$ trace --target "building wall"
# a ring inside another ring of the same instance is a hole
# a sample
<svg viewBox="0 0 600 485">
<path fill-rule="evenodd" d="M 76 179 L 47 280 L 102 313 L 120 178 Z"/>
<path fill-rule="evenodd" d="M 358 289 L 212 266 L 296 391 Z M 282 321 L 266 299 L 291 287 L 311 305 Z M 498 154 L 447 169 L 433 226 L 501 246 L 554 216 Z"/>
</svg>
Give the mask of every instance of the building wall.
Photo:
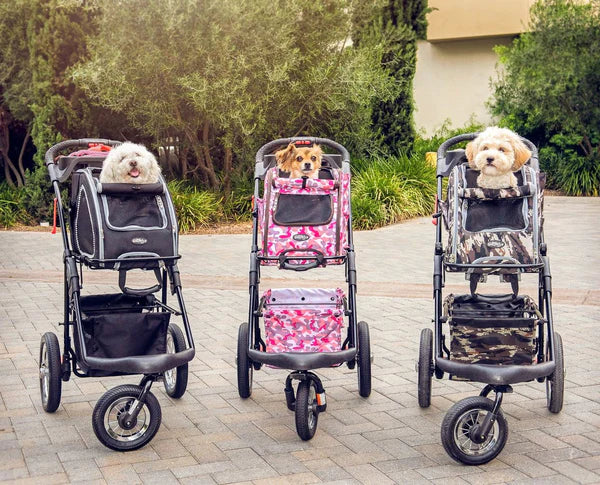
<svg viewBox="0 0 600 485">
<path fill-rule="evenodd" d="M 434 9 L 428 16 L 427 40 L 418 42 L 416 74 L 414 80 L 415 122 L 417 129 L 429 136 L 448 119 L 453 127 L 462 127 L 472 119 L 485 124 L 493 122 L 485 104 L 491 96 L 490 79 L 496 77 L 497 56 L 493 50 L 494 45 L 510 43 L 514 37 L 526 29 L 529 9 L 534 0 L 429 0 L 429 6 Z"/>
<path fill-rule="evenodd" d="M 416 70 L 413 86 L 413 91 L 415 106 L 414 119 L 417 130 L 422 131 L 428 136 L 435 132 L 448 119 L 452 127 L 462 127 L 472 119 L 487 125 L 492 121 L 485 104 L 491 95 L 490 82 L 492 77 L 496 76 L 497 57 L 493 49 L 495 45 L 511 43 L 511 38 L 502 37 L 453 41 L 441 43 L 431 43 L 427 41 L 419 41 L 418 45 Z"/>
</svg>

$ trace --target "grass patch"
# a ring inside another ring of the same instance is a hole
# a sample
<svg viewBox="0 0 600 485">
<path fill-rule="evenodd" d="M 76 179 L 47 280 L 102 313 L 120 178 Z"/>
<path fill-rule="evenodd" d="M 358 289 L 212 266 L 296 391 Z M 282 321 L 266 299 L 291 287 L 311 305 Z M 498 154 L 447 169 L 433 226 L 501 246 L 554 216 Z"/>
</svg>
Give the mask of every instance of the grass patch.
<svg viewBox="0 0 600 485">
<path fill-rule="evenodd" d="M 352 188 L 353 221 L 355 229 L 370 229 L 397 222 L 410 218 L 429 214 L 433 212 L 436 189 L 435 167 L 428 164 L 424 159 L 417 155 L 409 156 L 390 157 L 376 156 L 366 160 L 360 160 L 356 165 Z"/>
<path fill-rule="evenodd" d="M 4 182 L 0 184 L 0 227 L 5 228 L 10 228 L 18 224 L 28 225 L 34 223 L 33 219 L 26 210 L 24 202 L 24 194 L 23 190 L 13 188 Z"/>
<path fill-rule="evenodd" d="M 177 216 L 180 232 L 189 232 L 217 221 L 222 213 L 222 199 L 213 192 L 200 190 L 182 181 L 170 181 L 168 186 Z"/>
</svg>

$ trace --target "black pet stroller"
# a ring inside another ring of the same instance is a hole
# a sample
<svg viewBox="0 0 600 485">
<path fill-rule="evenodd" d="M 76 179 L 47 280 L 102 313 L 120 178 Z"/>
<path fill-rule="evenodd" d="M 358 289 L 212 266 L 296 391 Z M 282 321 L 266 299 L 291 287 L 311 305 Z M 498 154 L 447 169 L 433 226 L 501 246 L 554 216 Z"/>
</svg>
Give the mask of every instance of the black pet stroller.
<svg viewBox="0 0 600 485">
<path fill-rule="evenodd" d="M 421 408 L 430 406 L 432 376 L 441 379 L 446 372 L 451 379 L 479 382 L 486 384 L 479 396 L 463 399 L 452 406 L 442 422 L 441 437 L 444 448 L 453 459 L 468 465 L 486 464 L 501 452 L 507 440 L 508 428 L 500 407 L 504 393 L 512 393 L 512 384 L 535 380 L 546 383 L 547 406 L 551 413 L 559 413 L 563 406 L 564 370 L 562 338 L 553 328 L 551 278 L 547 248 L 543 235 L 543 192 L 545 176 L 539 172 L 537 149 L 530 141 L 523 139 L 532 153 L 530 160 L 516 174 L 519 187 L 506 189 L 481 189 L 476 185 L 477 171 L 470 169 L 463 149 L 448 150 L 459 143 L 476 138 L 477 132 L 453 137 L 442 144 L 437 151 L 437 205 L 434 219 L 437 223 L 434 262 L 434 332 L 428 328 L 421 330 L 418 366 L 418 401 Z M 447 272 L 463 272 L 470 285 L 469 294 L 441 296 Z M 502 282 L 510 283 L 512 293 L 497 295 L 484 295 L 477 293 L 477 285 L 492 275 L 498 275 Z M 537 303 L 531 296 L 519 295 L 520 276 L 526 273 L 538 273 L 538 288 Z M 448 177 L 447 198 L 443 193 L 443 180 Z M 448 238 L 444 247 L 441 218 Z M 486 398 L 492 390 L 496 400 Z"/>
<path fill-rule="evenodd" d="M 107 150 L 122 142 L 100 139 L 66 140 L 53 146 L 46 152 L 45 159 L 56 197 L 55 202 L 64 245 L 64 321 L 60 323 L 64 329 L 62 356 L 57 336 L 49 331 L 42 336 L 40 348 L 39 373 L 42 403 L 45 411 L 54 413 L 60 404 L 62 381 L 68 381 L 72 373 L 79 377 L 98 377 L 143 374 L 139 385 L 121 385 L 107 391 L 98 401 L 94 409 L 92 421 L 95 434 L 104 445 L 115 450 L 128 451 L 142 447 L 154 437 L 161 423 L 161 407 L 150 389 L 154 382 L 162 380 L 168 396 L 179 399 L 186 391 L 188 377 L 188 363 L 196 353 L 184 304 L 177 261 L 179 257 L 177 223 L 172 202 L 163 178 L 154 184 L 101 184 L 97 179 Z M 93 269 L 108 269 L 118 271 L 121 293 L 82 296 L 83 266 Z M 127 272 L 133 269 L 146 269 L 156 277 L 156 284 L 147 288 L 130 288 L 126 286 Z M 69 181 L 69 217 L 65 217 L 60 184 Z M 179 311 L 167 305 L 167 284 L 178 301 Z M 181 316 L 186 334 L 175 324 L 170 322 L 171 315 Z M 71 155 L 62 155 L 79 149 Z"/>
<path fill-rule="evenodd" d="M 263 365 L 291 370 L 284 388 L 287 406 L 295 415 L 296 430 L 303 440 L 310 440 L 316 432 L 319 413 L 326 410 L 327 403 L 322 382 L 312 370 L 345 364 L 351 369 L 357 367 L 359 394 L 367 398 L 371 391 L 371 357 L 368 323 L 356 321 L 356 275 L 350 204 L 350 161 L 348 151 L 341 145 L 328 139 L 303 137 L 272 140 L 262 147 L 256 154 L 252 242 L 249 277 L 250 298 L 248 322 L 239 326 L 237 350 L 237 375 L 239 395 L 243 398 L 251 396 L 253 372 Z M 319 267 L 344 264 L 348 291 L 346 295 L 342 289 L 304 288 L 269 289 L 260 296 L 259 289 L 261 267 L 272 265 L 284 270 L 304 271 Z M 294 179 L 277 168 L 273 151 L 293 143 L 299 148 L 319 145 L 335 153 L 322 154 L 322 166 L 317 179 L 302 178 Z M 347 318 L 347 337 L 342 342 L 342 328 Z M 295 392 L 292 383 L 294 379 L 300 381 Z"/>
</svg>

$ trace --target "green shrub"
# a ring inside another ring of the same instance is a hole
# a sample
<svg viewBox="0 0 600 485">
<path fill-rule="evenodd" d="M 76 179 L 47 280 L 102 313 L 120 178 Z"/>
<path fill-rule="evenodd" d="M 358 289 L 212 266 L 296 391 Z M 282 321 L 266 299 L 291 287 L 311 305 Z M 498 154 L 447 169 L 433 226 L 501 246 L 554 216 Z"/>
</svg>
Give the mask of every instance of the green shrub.
<svg viewBox="0 0 600 485">
<path fill-rule="evenodd" d="M 436 189 L 435 168 L 427 163 L 424 159 L 417 156 L 407 157 L 408 156 L 388 157 L 377 156 L 367 160 L 360 160 L 355 165 L 355 174 L 352 187 L 353 226 L 358 229 L 369 229 L 393 223 L 412 217 L 427 215 L 433 211 Z"/>
<path fill-rule="evenodd" d="M 188 185 L 182 181 L 172 181 L 167 184 L 174 204 L 180 231 L 185 232 L 193 231 L 199 227 L 205 226 L 212 222 L 216 222 L 221 214 L 221 205 L 222 199 L 212 192 L 199 190 L 196 187 Z"/>
<path fill-rule="evenodd" d="M 29 224 L 33 222 L 32 217 L 30 216 L 25 208 L 23 198 L 23 191 L 15 188 L 11 188 L 7 183 L 4 182 L 0 184 L 0 227 L 9 228 L 17 224 Z"/>
</svg>

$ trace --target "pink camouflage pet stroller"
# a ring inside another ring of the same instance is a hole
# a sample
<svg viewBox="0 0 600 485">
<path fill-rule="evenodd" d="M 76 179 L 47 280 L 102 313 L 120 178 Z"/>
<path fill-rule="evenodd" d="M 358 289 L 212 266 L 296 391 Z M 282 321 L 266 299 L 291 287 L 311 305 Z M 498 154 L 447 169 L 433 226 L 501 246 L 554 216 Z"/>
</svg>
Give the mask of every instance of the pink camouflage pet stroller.
<svg viewBox="0 0 600 485">
<path fill-rule="evenodd" d="M 350 196 L 350 163 L 348 151 L 341 145 L 328 139 L 299 137 L 275 140 L 264 145 L 256 154 L 252 244 L 249 277 L 250 302 L 248 322 L 240 325 L 238 334 L 237 357 L 238 392 L 242 398 L 248 398 L 252 391 L 253 370 L 259 370 L 263 364 L 292 371 L 287 378 L 284 391 L 288 408 L 295 412 L 296 431 L 303 440 L 310 440 L 316 432 L 319 413 L 325 411 L 327 405 L 322 381 L 311 370 L 345 364 L 351 369 L 357 367 L 359 394 L 367 398 L 371 391 L 371 360 L 369 330 L 366 322 L 356 322 L 356 279 L 355 256 L 352 239 Z M 346 295 L 341 288 L 297 288 L 269 289 L 259 294 L 260 266 L 277 266 L 283 270 L 306 271 L 314 268 L 344 264 L 348 290 Z M 317 179 L 302 178 L 294 179 L 277 168 L 274 151 L 291 143 L 302 148 L 317 144 L 335 153 L 323 153 L 321 169 Z M 294 379 L 300 381 L 295 392 L 292 383 Z M 342 333 L 347 318 L 347 331 L 344 340 Z"/>
</svg>

